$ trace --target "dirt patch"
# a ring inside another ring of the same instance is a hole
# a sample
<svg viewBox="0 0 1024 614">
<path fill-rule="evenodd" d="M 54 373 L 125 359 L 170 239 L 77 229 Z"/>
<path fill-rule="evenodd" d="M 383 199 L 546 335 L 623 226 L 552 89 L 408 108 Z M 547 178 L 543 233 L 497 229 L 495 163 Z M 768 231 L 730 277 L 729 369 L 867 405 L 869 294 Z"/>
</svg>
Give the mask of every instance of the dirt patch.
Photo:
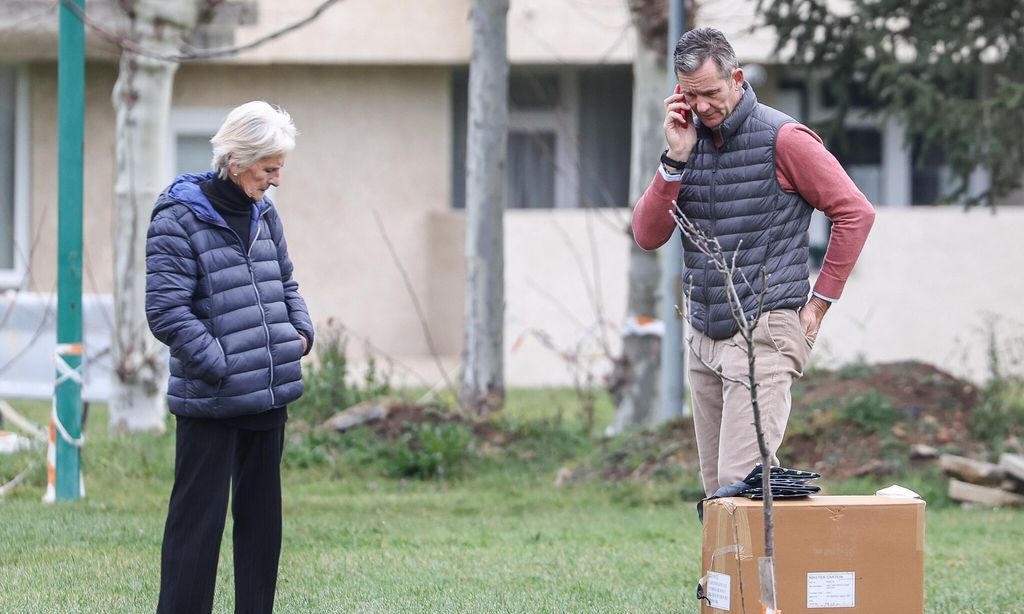
<svg viewBox="0 0 1024 614">
<path fill-rule="evenodd" d="M 787 436 L 780 454 L 781 463 L 810 468 L 837 479 L 872 474 L 880 476 L 902 469 L 914 460 L 914 449 L 924 447 L 971 456 L 982 453 L 985 446 L 971 438 L 967 424 L 978 399 L 979 391 L 975 385 L 925 363 L 910 361 L 849 367 L 835 371 L 814 371 L 798 381 L 793 389 L 794 401 Z"/>
<path fill-rule="evenodd" d="M 971 456 L 982 455 L 985 446 L 970 437 L 968 422 L 979 395 L 977 387 L 928 364 L 914 361 L 849 367 L 835 371 L 815 370 L 794 384 L 793 407 L 786 438 L 779 453 L 781 463 L 785 466 L 818 471 L 831 480 L 868 475 L 883 477 L 919 463 L 931 463 L 931 459 L 917 459 L 916 455 L 930 448 L 937 453 L 948 452 Z M 607 479 L 646 478 L 681 468 L 696 473 L 698 462 L 691 419 L 680 419 L 653 431 L 633 434 L 607 442 L 593 473 Z"/>
<path fill-rule="evenodd" d="M 681 468 L 697 467 L 697 454 L 692 419 L 680 419 L 669 422 L 658 429 L 640 432 L 604 441 L 597 464 L 590 473 L 608 481 L 657 477 L 662 475 L 670 477 Z"/>
<path fill-rule="evenodd" d="M 511 441 L 513 435 L 502 430 L 492 422 L 475 420 L 465 417 L 453 412 L 444 412 L 432 407 L 408 403 L 391 404 L 388 414 L 384 419 L 371 422 L 366 425 L 374 434 L 391 442 L 424 425 L 434 426 L 444 424 L 460 425 L 472 433 L 475 441 L 486 449 L 503 446 Z"/>
<path fill-rule="evenodd" d="M 830 480 L 869 475 L 882 477 L 931 460 L 916 458 L 924 451 L 982 457 L 986 447 L 971 437 L 967 424 L 980 395 L 976 386 L 921 361 L 851 366 L 836 371 L 814 370 L 797 382 L 793 390 L 793 408 L 787 435 L 779 454 L 782 465 L 818 471 Z M 698 463 L 692 421 L 686 418 L 667 423 L 658 429 L 602 440 L 594 454 L 571 471 L 580 479 L 596 478 L 611 481 L 697 474 Z M 479 421 L 407 402 L 393 405 L 385 418 L 366 425 L 379 437 L 394 441 L 424 425 L 458 424 L 472 433 L 478 450 L 486 454 L 501 454 L 530 437 L 528 433 L 504 429 L 498 421 Z"/>
<path fill-rule="evenodd" d="M 912 361 L 862 366 L 852 366 L 836 371 L 816 370 L 797 381 L 794 387 L 794 408 L 798 411 L 803 408 L 813 408 L 831 400 L 840 399 L 876 391 L 888 399 L 891 404 L 910 418 L 916 418 L 926 413 L 949 415 L 968 412 L 975 406 L 979 391 L 972 383 L 955 377 L 929 364 Z"/>
</svg>

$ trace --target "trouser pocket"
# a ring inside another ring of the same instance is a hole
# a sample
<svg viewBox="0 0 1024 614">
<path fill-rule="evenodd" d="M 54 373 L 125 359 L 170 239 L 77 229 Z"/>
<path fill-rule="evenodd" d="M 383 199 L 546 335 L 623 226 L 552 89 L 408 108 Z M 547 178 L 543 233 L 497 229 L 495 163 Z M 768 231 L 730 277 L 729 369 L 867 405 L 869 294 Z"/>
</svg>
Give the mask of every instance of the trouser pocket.
<svg viewBox="0 0 1024 614">
<path fill-rule="evenodd" d="M 815 342 L 805 335 L 797 310 L 793 309 L 777 309 L 769 312 L 762 317 L 767 339 L 777 352 L 781 353 L 790 359 L 794 370 L 801 376 Z"/>
</svg>

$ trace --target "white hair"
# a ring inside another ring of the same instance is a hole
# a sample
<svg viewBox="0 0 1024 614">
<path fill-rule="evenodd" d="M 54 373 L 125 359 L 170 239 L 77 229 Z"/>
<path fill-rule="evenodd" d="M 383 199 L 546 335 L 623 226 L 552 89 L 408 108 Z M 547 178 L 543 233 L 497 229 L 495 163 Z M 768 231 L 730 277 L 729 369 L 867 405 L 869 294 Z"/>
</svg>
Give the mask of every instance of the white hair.
<svg viewBox="0 0 1024 614">
<path fill-rule="evenodd" d="M 247 169 L 261 159 L 285 153 L 294 148 L 297 131 L 289 114 L 279 107 L 273 106 L 263 101 L 252 101 L 241 105 L 232 110 L 217 132 L 210 140 L 213 147 L 212 168 L 224 179 L 228 178 L 230 164 L 235 164 L 238 169 Z"/>
</svg>

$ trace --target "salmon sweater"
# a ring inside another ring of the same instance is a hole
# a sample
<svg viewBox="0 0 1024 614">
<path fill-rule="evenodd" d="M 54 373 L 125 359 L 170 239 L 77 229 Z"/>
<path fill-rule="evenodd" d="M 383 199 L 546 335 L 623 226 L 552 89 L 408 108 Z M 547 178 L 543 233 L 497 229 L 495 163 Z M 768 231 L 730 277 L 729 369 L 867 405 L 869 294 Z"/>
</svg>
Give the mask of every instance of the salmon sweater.
<svg viewBox="0 0 1024 614">
<path fill-rule="evenodd" d="M 821 139 L 813 131 L 799 123 L 789 123 L 779 130 L 776 145 L 776 176 L 784 191 L 799 193 L 810 205 L 824 213 L 832 223 L 831 235 L 821 270 L 813 290 L 814 294 L 828 301 L 838 300 L 867 238 L 875 217 L 874 209 L 836 159 L 824 146 Z M 670 209 L 679 192 L 681 176 L 673 179 L 659 170 L 635 207 L 632 216 L 632 230 L 638 246 L 651 251 L 667 242 L 676 228 Z"/>
</svg>

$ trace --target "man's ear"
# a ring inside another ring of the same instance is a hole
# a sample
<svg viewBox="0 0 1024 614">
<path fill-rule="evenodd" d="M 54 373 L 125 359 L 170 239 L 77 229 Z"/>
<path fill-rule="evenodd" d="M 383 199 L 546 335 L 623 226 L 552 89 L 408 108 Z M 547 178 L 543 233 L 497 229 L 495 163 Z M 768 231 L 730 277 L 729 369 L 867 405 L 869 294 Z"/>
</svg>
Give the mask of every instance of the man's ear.
<svg viewBox="0 0 1024 614">
<path fill-rule="evenodd" d="M 736 67 L 738 68 L 733 69 L 732 76 L 733 80 L 737 86 L 741 88 L 744 81 L 744 74 L 742 68 Z"/>
</svg>

